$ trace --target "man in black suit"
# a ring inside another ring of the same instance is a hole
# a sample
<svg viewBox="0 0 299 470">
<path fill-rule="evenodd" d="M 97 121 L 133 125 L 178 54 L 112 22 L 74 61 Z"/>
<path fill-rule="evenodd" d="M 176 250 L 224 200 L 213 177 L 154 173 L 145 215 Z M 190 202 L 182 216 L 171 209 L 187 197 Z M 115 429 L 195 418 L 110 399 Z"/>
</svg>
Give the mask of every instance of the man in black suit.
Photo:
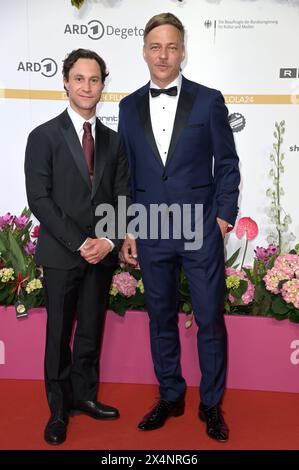
<svg viewBox="0 0 299 470">
<path fill-rule="evenodd" d="M 33 130 L 28 137 L 25 160 L 26 187 L 29 207 L 40 222 L 40 231 L 36 254 L 36 262 L 43 266 L 47 314 L 47 324 L 45 362 L 45 385 L 51 415 L 44 432 L 45 440 L 50 444 L 59 444 L 66 440 L 69 410 L 77 410 L 97 419 L 114 419 L 120 417 L 117 409 L 97 402 L 99 371 L 99 353 L 105 314 L 113 271 L 117 265 L 118 253 L 122 243 L 122 239 L 97 238 L 96 225 L 99 219 L 94 213 L 98 204 L 109 204 L 117 211 L 118 196 L 129 197 L 129 176 L 127 160 L 119 136 L 96 119 L 96 105 L 100 99 L 107 73 L 105 61 L 91 50 L 79 49 L 70 53 L 63 63 L 64 87 L 69 98 L 69 106 L 63 113 Z M 72 352 L 70 344 L 75 314 L 77 322 Z"/>
</svg>

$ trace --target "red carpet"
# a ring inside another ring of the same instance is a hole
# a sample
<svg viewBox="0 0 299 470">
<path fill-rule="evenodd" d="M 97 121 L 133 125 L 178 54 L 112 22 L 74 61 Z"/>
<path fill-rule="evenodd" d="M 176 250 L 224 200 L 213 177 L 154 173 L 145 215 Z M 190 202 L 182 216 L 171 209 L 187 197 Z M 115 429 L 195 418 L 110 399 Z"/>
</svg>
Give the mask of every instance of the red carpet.
<svg viewBox="0 0 299 470">
<path fill-rule="evenodd" d="M 139 449 L 166 450 L 192 450 L 281 449 L 299 449 L 299 394 L 232 390 L 227 391 L 223 405 L 227 422 L 231 431 L 229 441 L 224 444 L 215 442 L 206 436 L 204 423 L 197 419 L 198 393 L 196 388 L 188 388 L 185 414 L 181 417 L 169 419 L 163 428 L 148 433 L 137 430 L 137 424 L 154 402 L 158 392 L 157 386 L 151 385 L 113 384 L 102 384 L 99 399 L 105 403 L 117 406 L 122 416 L 118 421 L 106 422 L 97 421 L 82 415 L 70 418 L 67 441 L 54 449 L 69 450 L 89 449 L 100 450 L 135 450 Z M 27 449 L 51 450 L 54 448 L 43 441 L 43 430 L 49 416 L 44 390 L 43 381 L 34 381 L 0 380 L 0 450 Z"/>
</svg>

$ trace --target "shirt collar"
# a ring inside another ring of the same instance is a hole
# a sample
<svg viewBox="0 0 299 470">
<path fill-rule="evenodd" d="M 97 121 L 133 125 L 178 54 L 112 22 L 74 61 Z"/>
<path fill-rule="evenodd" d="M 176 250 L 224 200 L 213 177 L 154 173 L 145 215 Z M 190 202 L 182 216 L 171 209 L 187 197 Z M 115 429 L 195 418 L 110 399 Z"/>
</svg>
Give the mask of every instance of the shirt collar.
<svg viewBox="0 0 299 470">
<path fill-rule="evenodd" d="M 80 115 L 69 105 L 67 109 L 67 111 L 72 121 L 77 133 L 81 132 L 82 131 L 84 122 L 90 122 L 90 123 L 93 129 L 94 126 L 96 121 L 96 117 L 95 115 L 91 117 L 91 118 L 87 120 L 85 119 Z"/>
<path fill-rule="evenodd" d="M 178 90 L 178 96 L 179 94 L 181 89 L 182 81 L 182 75 L 183 74 L 179 73 L 178 77 L 172 82 L 169 84 L 164 88 L 169 88 L 175 86 L 177 86 Z M 151 80 L 150 83 L 150 88 L 154 88 L 159 89 L 162 88 L 157 85 Z"/>
</svg>

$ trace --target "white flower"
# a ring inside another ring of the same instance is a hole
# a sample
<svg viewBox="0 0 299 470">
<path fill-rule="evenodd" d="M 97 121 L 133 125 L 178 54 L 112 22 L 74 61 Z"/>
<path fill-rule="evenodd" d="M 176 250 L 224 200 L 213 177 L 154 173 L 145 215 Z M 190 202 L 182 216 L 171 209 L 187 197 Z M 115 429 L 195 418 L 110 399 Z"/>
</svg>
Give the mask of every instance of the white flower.
<svg viewBox="0 0 299 470">
<path fill-rule="evenodd" d="M 11 280 L 13 280 L 15 279 L 13 275 L 14 275 L 14 271 L 13 268 L 2 268 L 0 271 L 0 278 L 3 283 L 5 283 Z"/>
<path fill-rule="evenodd" d="M 42 288 L 42 284 L 40 280 L 35 278 L 29 282 L 26 287 L 26 292 L 29 294 L 35 290 L 41 289 Z"/>
</svg>

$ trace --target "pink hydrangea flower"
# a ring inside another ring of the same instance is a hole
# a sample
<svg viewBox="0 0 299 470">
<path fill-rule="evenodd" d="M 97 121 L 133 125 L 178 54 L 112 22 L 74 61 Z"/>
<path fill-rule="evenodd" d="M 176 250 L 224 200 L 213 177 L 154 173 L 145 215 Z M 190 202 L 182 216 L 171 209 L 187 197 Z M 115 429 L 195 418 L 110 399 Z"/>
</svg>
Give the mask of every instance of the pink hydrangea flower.
<svg viewBox="0 0 299 470">
<path fill-rule="evenodd" d="M 285 280 L 290 280 L 294 278 L 299 278 L 299 256 L 292 254 L 286 254 L 277 257 L 274 264 L 273 268 L 267 272 L 263 279 L 266 285 L 266 289 L 276 294 L 280 293 L 278 286 L 280 281 Z"/>
<path fill-rule="evenodd" d="M 112 285 L 112 287 L 116 288 L 118 291 L 120 293 L 126 297 L 130 297 L 135 295 L 137 286 L 137 280 L 131 275 L 127 272 L 123 272 L 113 276 Z"/>
<path fill-rule="evenodd" d="M 292 303 L 295 307 L 295 308 L 299 309 L 299 279 L 295 278 L 293 279 L 288 281 L 283 284 L 281 291 L 282 296 L 286 303 Z"/>
<path fill-rule="evenodd" d="M 226 276 L 236 276 L 243 280 L 247 282 L 247 289 L 243 295 L 242 296 L 242 300 L 246 306 L 248 304 L 253 301 L 255 289 L 254 286 L 244 273 L 241 271 L 236 270 L 233 268 L 229 267 L 225 269 L 225 272 Z M 229 300 L 232 302 L 235 300 L 233 296 L 230 292 L 229 296 Z"/>
</svg>

